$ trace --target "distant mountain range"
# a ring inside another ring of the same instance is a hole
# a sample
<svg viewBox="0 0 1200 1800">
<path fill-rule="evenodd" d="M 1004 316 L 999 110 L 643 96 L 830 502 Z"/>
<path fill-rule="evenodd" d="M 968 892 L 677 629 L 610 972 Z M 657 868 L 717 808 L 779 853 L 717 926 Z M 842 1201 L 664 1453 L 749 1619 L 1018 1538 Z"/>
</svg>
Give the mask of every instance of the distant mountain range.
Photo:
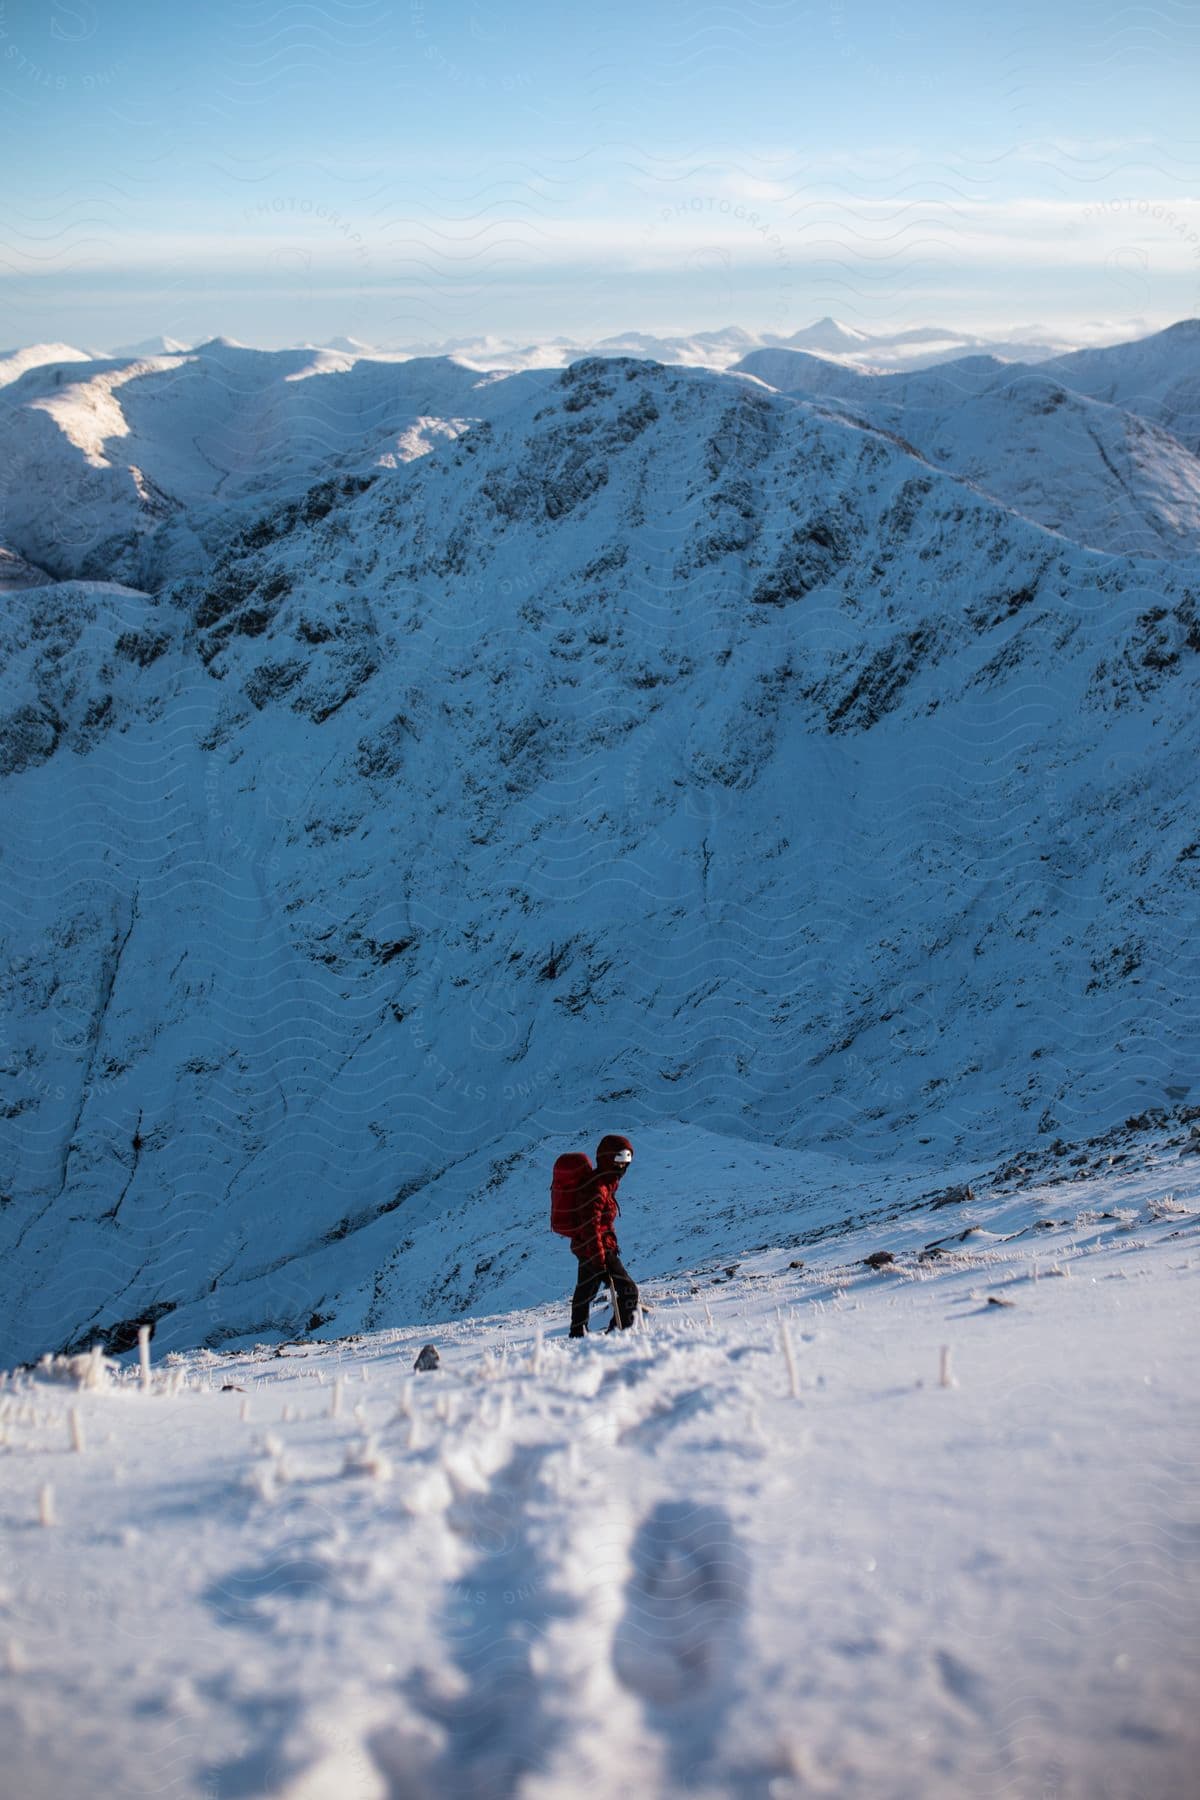
<svg viewBox="0 0 1200 1800">
<path fill-rule="evenodd" d="M 752 331 L 736 326 L 692 333 L 660 334 L 632 331 L 595 338 L 560 336 L 531 342 L 487 336 L 398 345 L 369 345 L 358 339 L 339 336 L 310 347 L 355 356 L 450 356 L 477 366 L 513 368 L 561 366 L 586 354 L 646 356 L 669 364 L 680 363 L 723 369 L 752 351 L 767 348 L 806 350 L 866 369 L 916 369 L 977 352 L 993 354 L 1005 361 L 1038 361 L 1078 347 L 1060 334 L 1016 332 L 997 339 L 935 326 L 908 328 L 888 333 L 870 333 L 826 317 L 789 335 Z M 122 358 L 176 354 L 190 347 L 174 338 L 159 336 L 92 355 Z M 233 343 L 229 338 L 214 338 L 208 342 Z"/>
</svg>

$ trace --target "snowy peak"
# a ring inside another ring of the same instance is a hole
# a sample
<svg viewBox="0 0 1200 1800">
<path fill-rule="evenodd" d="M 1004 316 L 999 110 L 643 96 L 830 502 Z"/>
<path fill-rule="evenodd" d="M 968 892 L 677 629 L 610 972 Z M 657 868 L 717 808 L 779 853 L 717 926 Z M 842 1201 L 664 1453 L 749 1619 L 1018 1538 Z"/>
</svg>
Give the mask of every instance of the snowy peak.
<svg viewBox="0 0 1200 1800">
<path fill-rule="evenodd" d="M 527 344 L 492 337 L 405 346 L 407 354 L 454 354 L 478 367 L 513 369 L 559 366 L 589 354 L 649 356 L 665 363 L 724 369 L 753 349 L 784 348 L 813 350 L 862 371 L 909 370 L 932 366 L 976 352 L 995 354 L 1002 362 L 1034 361 L 1058 355 L 1072 346 L 1063 340 L 1014 338 L 991 341 L 970 334 L 933 327 L 908 328 L 893 332 L 869 333 L 827 317 L 789 336 L 771 332 L 755 333 L 736 326 L 687 333 L 627 331 L 596 339 L 555 337 Z"/>
<path fill-rule="evenodd" d="M 189 348 L 187 344 L 173 337 L 157 335 L 136 343 L 115 347 L 108 354 L 115 359 L 132 358 L 137 359 L 167 355 L 171 356 L 186 353 Z"/>
<path fill-rule="evenodd" d="M 813 324 L 794 333 L 785 342 L 792 348 L 818 351 L 833 351 L 858 350 L 872 341 L 868 334 L 843 325 L 828 315 Z"/>
<path fill-rule="evenodd" d="M 860 378 L 858 370 L 849 370 L 841 363 L 805 350 L 787 347 L 770 347 L 753 350 L 732 366 L 731 373 L 749 375 L 782 393 L 806 393 L 815 395 L 830 392 L 852 391 Z"/>
</svg>

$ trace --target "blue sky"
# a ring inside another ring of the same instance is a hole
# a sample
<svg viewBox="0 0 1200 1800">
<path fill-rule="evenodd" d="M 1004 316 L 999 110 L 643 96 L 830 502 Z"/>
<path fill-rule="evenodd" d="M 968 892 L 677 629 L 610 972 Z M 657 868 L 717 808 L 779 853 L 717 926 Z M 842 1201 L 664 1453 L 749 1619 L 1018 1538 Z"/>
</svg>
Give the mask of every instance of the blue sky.
<svg viewBox="0 0 1200 1800">
<path fill-rule="evenodd" d="M 743 326 L 786 333 L 827 312 L 869 331 L 932 321 L 985 331 L 1040 323 L 1068 333 L 1116 335 L 1200 312 L 1199 11 L 1193 6 L 1028 5 L 980 11 L 951 5 L 743 0 L 737 4 L 618 4 L 577 13 L 551 5 L 439 4 L 437 0 L 218 0 L 196 9 L 115 0 L 9 0 L 0 7 L 0 89 L 8 175 L 0 202 L 0 342 L 55 338 L 101 347 L 163 333 L 189 340 L 219 332 L 266 345 L 347 334 L 380 343 L 434 342 L 484 333 L 520 337 Z"/>
</svg>

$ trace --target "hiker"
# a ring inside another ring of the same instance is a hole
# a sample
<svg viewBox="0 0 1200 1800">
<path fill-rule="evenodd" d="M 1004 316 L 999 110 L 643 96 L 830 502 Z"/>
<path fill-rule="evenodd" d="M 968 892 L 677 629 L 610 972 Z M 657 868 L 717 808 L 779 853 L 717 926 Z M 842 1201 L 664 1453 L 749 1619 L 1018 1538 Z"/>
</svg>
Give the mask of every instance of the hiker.
<svg viewBox="0 0 1200 1800">
<path fill-rule="evenodd" d="M 556 1161 L 552 1191 L 552 1228 L 570 1238 L 571 1248 L 578 1261 L 578 1277 L 572 1300 L 570 1337 L 587 1335 L 589 1306 L 603 1284 L 610 1284 L 615 1293 L 615 1314 L 607 1329 L 631 1327 L 638 1304 L 638 1289 L 620 1259 L 614 1226 L 619 1210 L 616 1188 L 633 1159 L 632 1145 L 624 1136 L 604 1135 L 597 1148 L 594 1170 L 583 1153 L 569 1153 Z"/>
</svg>

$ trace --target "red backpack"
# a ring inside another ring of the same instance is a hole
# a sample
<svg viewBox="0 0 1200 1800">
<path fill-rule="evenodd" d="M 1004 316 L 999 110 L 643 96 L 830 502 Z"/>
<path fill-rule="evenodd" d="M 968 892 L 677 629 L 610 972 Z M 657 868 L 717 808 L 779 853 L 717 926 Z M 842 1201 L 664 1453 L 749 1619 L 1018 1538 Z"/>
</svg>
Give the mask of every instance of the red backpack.
<svg viewBox="0 0 1200 1800">
<path fill-rule="evenodd" d="M 550 1224 L 553 1233 L 571 1238 L 580 1227 L 579 1209 L 584 1186 L 593 1172 L 590 1158 L 583 1152 L 571 1152 L 560 1155 L 555 1162 L 552 1175 Z"/>
</svg>

